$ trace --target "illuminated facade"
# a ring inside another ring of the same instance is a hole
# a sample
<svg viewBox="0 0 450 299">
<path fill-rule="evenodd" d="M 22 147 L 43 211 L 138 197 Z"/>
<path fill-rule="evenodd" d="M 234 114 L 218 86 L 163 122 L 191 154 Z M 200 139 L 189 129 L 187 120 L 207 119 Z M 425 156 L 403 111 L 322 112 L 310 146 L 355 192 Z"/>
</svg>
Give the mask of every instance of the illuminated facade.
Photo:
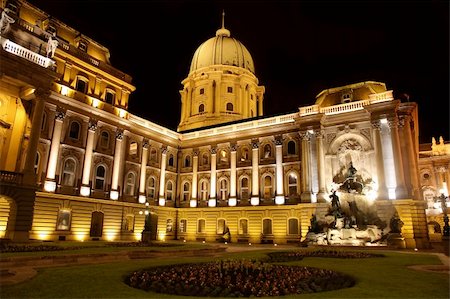
<svg viewBox="0 0 450 299">
<path fill-rule="evenodd" d="M 325 90 L 318 94 L 314 105 L 299 108 L 297 113 L 262 118 L 264 87 L 259 86 L 250 52 L 222 26 L 215 36 L 201 45 L 194 54 L 190 70 L 181 90 L 182 109 L 178 133 L 127 112 L 128 97 L 135 89 L 129 76 L 111 66 L 108 49 L 24 1 L 8 1 L 3 8 L 14 21 L 1 35 L 0 139 L 0 231 L 3 237 L 19 240 L 33 239 L 48 240 L 139 240 L 144 226 L 143 204 L 148 202 L 151 210 L 151 223 L 159 238 L 216 241 L 228 226 L 233 242 L 298 242 L 306 236 L 312 213 L 324 216 L 329 205 L 329 194 L 341 181 L 351 162 L 366 186 L 358 198 L 374 208 L 387 223 L 396 210 L 404 223 L 403 234 L 408 247 L 428 247 L 428 236 L 419 155 L 417 107 L 415 103 L 403 103 L 393 98 L 393 92 L 380 82 L 363 82 Z M 45 50 L 50 38 L 59 41 L 54 56 Z"/>
</svg>

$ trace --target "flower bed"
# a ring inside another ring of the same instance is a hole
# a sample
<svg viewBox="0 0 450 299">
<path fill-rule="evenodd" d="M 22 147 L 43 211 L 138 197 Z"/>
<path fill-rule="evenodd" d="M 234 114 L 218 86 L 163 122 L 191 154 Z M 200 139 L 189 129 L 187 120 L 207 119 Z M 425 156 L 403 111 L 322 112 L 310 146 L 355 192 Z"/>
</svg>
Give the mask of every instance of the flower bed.
<svg viewBox="0 0 450 299">
<path fill-rule="evenodd" d="M 307 267 L 275 265 L 258 261 L 240 260 L 232 260 L 199 264 L 185 264 L 160 267 L 134 272 L 126 279 L 126 283 L 135 288 L 161 293 L 177 295 L 192 296 L 225 297 L 276 296 L 329 291 L 354 286 L 355 280 L 349 276 L 329 270 Z"/>
<path fill-rule="evenodd" d="M 347 259 L 360 258 L 385 257 L 383 254 L 378 254 L 370 253 L 359 251 L 349 251 L 327 250 L 312 250 L 314 251 L 307 250 L 302 251 L 278 252 L 273 252 L 268 254 L 271 262 L 279 262 L 296 261 L 301 260 L 306 257 L 316 257 L 339 258 L 343 258 Z"/>
</svg>

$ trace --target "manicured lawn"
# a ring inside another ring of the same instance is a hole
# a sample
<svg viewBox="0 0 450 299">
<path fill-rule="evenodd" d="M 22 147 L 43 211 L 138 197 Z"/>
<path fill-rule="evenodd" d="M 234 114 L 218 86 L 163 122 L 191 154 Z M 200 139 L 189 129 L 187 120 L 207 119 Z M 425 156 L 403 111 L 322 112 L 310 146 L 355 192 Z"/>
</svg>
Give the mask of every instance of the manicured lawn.
<svg viewBox="0 0 450 299">
<path fill-rule="evenodd" d="M 282 297 L 286 298 L 449 298 L 449 276 L 444 273 L 433 273 L 413 270 L 406 267 L 410 265 L 425 264 L 440 264 L 439 259 L 435 256 L 417 253 L 404 253 L 384 252 L 376 250 L 376 253 L 384 253 L 387 257 L 381 258 L 347 259 L 325 258 L 306 258 L 301 261 L 285 263 L 291 265 L 299 265 L 330 269 L 351 275 L 358 281 L 354 287 L 335 291 Z M 29 281 L 15 285 L 7 286 L 1 286 L 0 298 L 174 298 L 175 296 L 142 291 L 128 286 L 123 282 L 125 276 L 136 270 L 160 265 L 210 261 L 218 258 L 207 257 L 207 258 L 179 257 L 175 258 L 164 258 L 144 260 L 133 260 L 124 262 L 104 264 L 40 269 L 38 275 Z M 223 258 L 264 258 L 267 251 L 257 251 L 253 252 L 247 252 L 223 254 Z M 185 296 L 176 298 L 190 298 Z"/>
</svg>

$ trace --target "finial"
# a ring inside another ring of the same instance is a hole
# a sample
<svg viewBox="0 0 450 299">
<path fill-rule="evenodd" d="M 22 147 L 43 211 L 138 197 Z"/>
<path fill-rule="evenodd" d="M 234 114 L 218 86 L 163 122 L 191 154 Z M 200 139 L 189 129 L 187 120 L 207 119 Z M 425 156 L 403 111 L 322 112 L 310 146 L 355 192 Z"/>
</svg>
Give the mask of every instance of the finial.
<svg viewBox="0 0 450 299">
<path fill-rule="evenodd" d="M 224 26 L 224 24 L 225 12 L 223 9 L 222 16 L 222 29 L 226 28 Z"/>
<path fill-rule="evenodd" d="M 221 36 L 230 37 L 230 31 L 227 29 L 225 29 L 224 22 L 225 15 L 225 11 L 223 9 L 222 16 L 222 27 L 216 31 L 216 36 Z"/>
</svg>

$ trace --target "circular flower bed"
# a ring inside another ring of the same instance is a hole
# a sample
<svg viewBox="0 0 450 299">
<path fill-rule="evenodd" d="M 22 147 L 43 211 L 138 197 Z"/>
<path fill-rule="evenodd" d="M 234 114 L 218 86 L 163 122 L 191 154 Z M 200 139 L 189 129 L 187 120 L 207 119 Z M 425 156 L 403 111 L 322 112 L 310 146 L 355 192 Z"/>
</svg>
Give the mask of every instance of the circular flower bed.
<svg viewBox="0 0 450 299">
<path fill-rule="evenodd" d="M 326 250 L 316 250 L 312 251 L 308 250 L 303 251 L 278 252 L 273 252 L 268 254 L 271 262 L 279 262 L 296 261 L 301 260 L 306 257 L 316 257 L 339 258 L 351 259 L 354 258 L 362 258 L 383 257 L 383 254 L 377 254 L 358 251 L 349 252 L 351 251 Z"/>
<path fill-rule="evenodd" d="M 276 265 L 257 261 L 241 260 L 234 260 L 197 264 L 187 264 L 158 267 L 135 272 L 126 279 L 126 283 L 133 287 L 154 292 L 178 295 L 191 296 L 228 297 L 276 296 L 327 291 L 354 286 L 355 280 L 349 276 L 329 270 L 307 267 Z"/>
</svg>

